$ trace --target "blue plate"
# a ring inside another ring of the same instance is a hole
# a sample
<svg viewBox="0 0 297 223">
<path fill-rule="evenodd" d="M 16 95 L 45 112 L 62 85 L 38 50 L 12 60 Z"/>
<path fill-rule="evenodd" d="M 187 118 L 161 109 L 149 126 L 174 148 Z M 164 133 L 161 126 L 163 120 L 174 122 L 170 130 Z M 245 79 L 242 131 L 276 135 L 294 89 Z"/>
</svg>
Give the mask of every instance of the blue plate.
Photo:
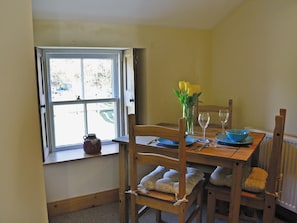
<svg viewBox="0 0 297 223">
<path fill-rule="evenodd" d="M 178 147 L 178 143 L 175 141 L 163 138 L 159 138 L 158 141 L 158 145 L 173 147 Z M 187 136 L 186 139 L 186 146 L 187 146 L 191 145 L 197 141 L 198 140 Z"/>
<path fill-rule="evenodd" d="M 231 140 L 224 134 L 218 134 L 215 139 L 216 139 L 216 142 L 220 144 L 232 145 L 239 146 L 244 145 L 248 145 L 253 143 L 253 138 L 249 136 L 245 139 L 242 141 L 238 141 L 240 142 Z"/>
</svg>

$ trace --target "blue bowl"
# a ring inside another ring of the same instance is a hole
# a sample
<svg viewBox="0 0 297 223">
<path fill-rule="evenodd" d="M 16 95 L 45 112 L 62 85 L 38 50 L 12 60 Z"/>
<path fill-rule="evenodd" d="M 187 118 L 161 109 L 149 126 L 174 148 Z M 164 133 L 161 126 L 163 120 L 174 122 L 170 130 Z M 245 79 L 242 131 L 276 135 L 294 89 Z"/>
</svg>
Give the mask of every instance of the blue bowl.
<svg viewBox="0 0 297 223">
<path fill-rule="evenodd" d="M 244 129 L 228 129 L 230 130 L 226 130 L 226 134 L 229 139 L 233 141 L 238 142 L 242 141 L 246 139 L 249 133 L 249 131 Z"/>
</svg>

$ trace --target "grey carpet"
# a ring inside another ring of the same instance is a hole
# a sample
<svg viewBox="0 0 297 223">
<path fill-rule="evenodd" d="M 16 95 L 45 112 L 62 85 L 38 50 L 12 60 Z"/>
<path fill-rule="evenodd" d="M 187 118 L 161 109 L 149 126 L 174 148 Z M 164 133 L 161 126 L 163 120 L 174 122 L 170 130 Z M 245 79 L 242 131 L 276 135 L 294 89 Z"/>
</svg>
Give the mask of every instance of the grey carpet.
<svg viewBox="0 0 297 223">
<path fill-rule="evenodd" d="M 111 204 L 90 208 L 75 212 L 53 217 L 49 219 L 49 223 L 119 223 L 119 203 L 111 203 Z M 154 223 L 155 219 L 154 210 L 149 210 L 139 219 L 139 223 Z M 162 212 L 162 219 L 167 223 L 173 223 L 177 222 L 176 216 L 172 214 Z M 202 223 L 206 223 L 206 219 L 205 212 L 206 214 L 206 209 L 204 206 L 203 213 Z M 276 218 L 274 223 L 286 223 L 289 221 L 282 221 Z M 215 223 L 226 223 L 226 221 L 216 219 Z"/>
<path fill-rule="evenodd" d="M 52 223 L 119 223 L 119 207 L 118 203 L 111 203 L 111 204 L 95 207 L 75 212 L 54 217 L 50 218 L 49 222 Z M 151 223 L 155 222 L 154 219 L 155 215 L 153 210 L 148 210 L 139 220 L 140 223 Z M 162 218 L 165 222 L 172 223 L 177 222 L 176 216 L 172 214 L 162 212 Z M 217 220 L 216 223 L 223 223 L 226 221 Z M 202 222 L 206 222 L 204 215 Z"/>
</svg>

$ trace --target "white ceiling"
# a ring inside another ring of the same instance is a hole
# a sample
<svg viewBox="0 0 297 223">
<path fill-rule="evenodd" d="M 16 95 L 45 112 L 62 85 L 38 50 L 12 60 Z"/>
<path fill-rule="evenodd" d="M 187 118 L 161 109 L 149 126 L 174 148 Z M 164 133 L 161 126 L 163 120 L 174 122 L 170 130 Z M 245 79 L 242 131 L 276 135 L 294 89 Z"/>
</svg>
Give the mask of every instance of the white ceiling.
<svg viewBox="0 0 297 223">
<path fill-rule="evenodd" d="M 152 25 L 192 28 L 207 29 L 211 28 L 216 25 L 219 21 L 241 4 L 244 0 L 32 0 L 33 6 L 33 19 L 50 19 L 97 22 L 108 24 L 129 24 Z"/>
</svg>

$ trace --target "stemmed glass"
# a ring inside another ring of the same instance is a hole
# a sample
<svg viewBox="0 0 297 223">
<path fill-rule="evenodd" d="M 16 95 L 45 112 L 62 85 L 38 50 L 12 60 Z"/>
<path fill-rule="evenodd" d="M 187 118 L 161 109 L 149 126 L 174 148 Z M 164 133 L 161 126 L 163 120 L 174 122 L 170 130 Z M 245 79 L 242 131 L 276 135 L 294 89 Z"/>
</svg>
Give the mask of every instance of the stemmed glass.
<svg viewBox="0 0 297 223">
<path fill-rule="evenodd" d="M 210 116 L 209 113 L 205 112 L 201 112 L 203 113 L 199 113 L 198 120 L 199 124 L 203 131 L 203 140 L 201 140 L 205 143 L 209 140 L 206 140 L 205 135 L 206 129 L 208 126 L 210 120 Z"/>
<path fill-rule="evenodd" d="M 229 111 L 226 109 L 221 109 L 223 110 L 219 110 L 219 115 L 220 121 L 222 125 L 222 133 L 225 134 L 225 124 L 227 123 L 229 116 Z"/>
</svg>

